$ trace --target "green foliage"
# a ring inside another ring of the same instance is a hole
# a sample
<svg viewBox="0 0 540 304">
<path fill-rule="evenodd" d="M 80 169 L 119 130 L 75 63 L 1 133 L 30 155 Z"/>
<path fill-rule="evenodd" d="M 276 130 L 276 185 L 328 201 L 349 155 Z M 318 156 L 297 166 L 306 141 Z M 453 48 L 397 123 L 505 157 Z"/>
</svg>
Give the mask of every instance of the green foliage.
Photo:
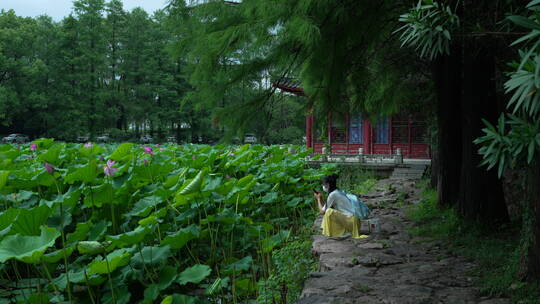
<svg viewBox="0 0 540 304">
<path fill-rule="evenodd" d="M 66 144 L 40 140 L 39 151 L 30 151 L 30 143 L 21 146 L 1 145 L 0 150 L 9 162 L 5 169 L 10 172 L 0 193 L 0 203 L 3 207 L 0 217 L 0 265 L 5 275 L 16 276 L 18 280 L 37 278 L 43 281 L 26 287 L 30 294 L 42 290 L 51 297 L 85 303 L 99 298 L 107 303 L 149 302 L 163 300 L 197 302 L 198 298 L 183 296 L 195 288 L 207 290 L 207 297 L 229 303 L 252 299 L 257 296 L 257 283 L 267 279 L 274 267 L 266 257 L 290 242 L 301 228 L 313 219 L 308 215 L 315 214 L 311 190 L 332 168 L 306 169 L 304 159 L 309 152 L 296 146 L 297 154 L 288 154 L 288 147 L 247 145 L 243 146 L 187 146 L 165 145 L 151 154 L 141 146 L 129 144 L 101 146 L 91 153 L 79 144 Z M 114 166 L 119 169 L 114 176 L 106 176 L 101 168 L 113 157 L 117 162 Z M 55 173 L 47 173 L 41 161 L 44 156 L 55 162 Z M 36 176 L 48 176 L 49 184 L 39 183 Z M 10 293 L 5 296 L 10 300 L 15 297 Z M 139 292 L 135 291 L 141 286 L 146 287 Z M 182 197 L 180 205 L 175 198 Z M 25 268 L 32 263 L 35 267 Z"/>
<path fill-rule="evenodd" d="M 357 195 L 361 194 L 365 194 L 371 191 L 377 182 L 377 180 L 373 172 L 369 170 L 362 170 L 355 166 L 341 166 L 339 169 L 338 189 L 339 188 Z"/>
<path fill-rule="evenodd" d="M 420 57 L 426 57 L 433 61 L 437 56 L 450 53 L 451 35 L 460 27 L 460 21 L 456 13 L 452 11 L 451 7 L 433 0 L 419 0 L 417 4 L 407 13 L 400 16 L 399 21 L 407 23 L 395 32 L 402 32 L 400 38 L 402 45 L 414 48 L 419 54 Z"/>
<path fill-rule="evenodd" d="M 426 189 L 422 194 L 424 198 L 419 204 L 410 207 L 407 214 L 416 224 L 410 231 L 415 235 L 428 238 L 428 242 L 432 240 L 443 242 L 448 254 L 455 254 L 471 258 L 479 264 L 473 271 L 476 277 L 475 282 L 485 296 L 501 296 L 511 298 L 513 303 L 539 303 L 540 291 L 540 284 L 519 282 L 516 277 L 521 259 L 519 240 L 516 236 L 519 232 L 519 223 L 504 224 L 503 226 L 486 228 L 477 223 L 466 222 L 459 218 L 455 210 L 451 209 L 440 209 L 437 205 L 437 192 L 432 189 Z"/>
<path fill-rule="evenodd" d="M 428 235 L 437 238 L 447 238 L 461 231 L 460 220 L 455 210 L 449 209 L 441 210 L 437 205 L 437 191 L 432 189 L 428 189 L 423 192 L 424 199 L 418 204 L 411 207 L 407 213 L 408 217 L 419 224 L 419 226 L 412 229 L 413 234 L 420 235 Z"/>
<path fill-rule="evenodd" d="M 498 166 L 498 173 L 500 177 L 506 168 L 531 164 L 540 151 L 540 94 L 538 94 L 540 87 L 540 25 L 539 21 L 540 13 L 540 4 L 536 1 L 531 1 L 527 7 L 531 12 L 531 16 L 527 18 L 520 16 L 510 16 L 509 19 L 518 25 L 531 30 L 530 33 L 515 41 L 513 45 L 526 43 L 530 46 L 522 48 L 519 52 L 521 62 L 510 65 L 516 70 L 509 73 L 510 79 L 505 83 L 506 93 L 513 94 L 506 107 L 512 110 L 512 114 L 501 114 L 496 127 L 484 120 L 487 127 L 483 129 L 485 135 L 475 140 L 475 143 L 481 145 L 479 152 L 484 158 L 483 165 L 488 165 L 488 169 Z"/>
<path fill-rule="evenodd" d="M 56 23 L 50 17 L 25 18 L 17 16 L 13 11 L 1 11 L 0 18 L 0 65 L 6 73 L 0 79 L 0 133 L 17 131 L 33 136 L 52 136 L 73 142 L 79 136 L 90 135 L 91 139 L 107 131 L 114 140 L 125 140 L 129 137 L 135 138 L 143 132 L 153 132 L 162 140 L 174 133 L 180 137 L 180 123 L 185 122 L 195 125 L 198 120 L 205 119 L 202 114 L 181 113 L 178 105 L 181 95 L 188 90 L 183 80 L 181 63 L 173 59 L 167 52 L 169 42 L 173 39 L 165 12 L 159 11 L 151 16 L 139 8 L 127 13 L 119 0 L 75 0 L 71 15 Z"/>
<path fill-rule="evenodd" d="M 259 295 L 257 299 L 257 303 L 265 304 L 278 303 L 294 303 L 299 296 L 303 288 L 303 282 L 308 278 L 310 273 L 317 270 L 318 264 L 311 253 L 311 239 L 306 235 L 289 242 L 283 248 L 276 250 L 272 253 L 272 258 L 273 270 L 267 280 L 261 280 L 258 284 Z"/>
<path fill-rule="evenodd" d="M 395 84 L 401 82 L 405 74 L 388 64 L 388 58 L 396 55 L 388 51 L 392 46 L 389 37 L 393 28 L 397 23 L 397 12 L 402 6 L 386 1 L 373 2 L 349 0 L 345 1 L 305 0 L 279 1 L 254 0 L 242 1 L 235 4 L 225 1 L 206 1 L 187 6 L 183 0 L 171 1 L 170 12 L 179 39 L 173 49 L 176 56 L 186 60 L 190 84 L 196 89 L 185 96 L 184 101 L 186 105 L 212 108 L 216 123 L 227 126 L 231 132 L 247 129 L 253 121 L 267 122 L 281 106 L 275 104 L 272 96 L 275 90 L 266 78 L 270 78 L 272 82 L 280 82 L 291 77 L 298 78 L 309 99 L 305 105 L 315 105 L 314 110 L 318 113 L 326 113 L 330 110 L 347 111 L 351 108 L 366 108 L 363 103 L 380 104 L 391 104 L 405 87 L 396 88 Z M 269 134 L 276 140 L 280 140 L 278 134 Z M 285 131 L 294 134 L 297 130 L 290 128 Z"/>
</svg>

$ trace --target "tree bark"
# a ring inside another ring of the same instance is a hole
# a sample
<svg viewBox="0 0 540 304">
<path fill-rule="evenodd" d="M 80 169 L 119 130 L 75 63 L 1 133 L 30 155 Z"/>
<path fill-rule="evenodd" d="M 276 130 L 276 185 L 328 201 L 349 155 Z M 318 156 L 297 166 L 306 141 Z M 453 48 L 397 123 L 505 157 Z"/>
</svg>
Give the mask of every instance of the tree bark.
<svg viewBox="0 0 540 304">
<path fill-rule="evenodd" d="M 458 211 L 462 217 L 471 220 L 490 224 L 510 221 L 509 220 L 502 184 L 502 180 L 498 178 L 496 170 L 488 170 L 484 167 L 479 166 L 482 159 L 478 152 L 478 147 L 472 142 L 477 138 L 482 136 L 483 118 L 495 124 L 500 114 L 497 105 L 497 99 L 495 85 L 495 58 L 485 50 L 474 48 L 468 52 L 464 60 L 462 111 L 462 147 L 460 188 L 458 204 Z"/>
<path fill-rule="evenodd" d="M 441 56 L 434 65 L 434 76 L 437 95 L 438 147 L 438 167 L 439 167 L 437 180 L 438 198 L 438 203 L 440 207 L 448 207 L 453 206 L 457 203 L 460 183 L 459 183 L 461 164 L 461 101 L 461 51 L 459 47 L 451 53 L 452 55 Z"/>
<path fill-rule="evenodd" d="M 431 146 L 433 147 L 431 155 L 431 166 L 430 187 L 432 188 L 436 188 L 438 184 L 439 161 L 438 151 L 437 146 Z"/>
<path fill-rule="evenodd" d="M 526 202 L 527 203 L 524 213 L 522 237 L 525 245 L 520 267 L 520 277 L 524 280 L 530 282 L 538 282 L 540 279 L 540 156 L 536 155 L 534 164 L 529 167 L 526 186 L 527 197 Z"/>
</svg>

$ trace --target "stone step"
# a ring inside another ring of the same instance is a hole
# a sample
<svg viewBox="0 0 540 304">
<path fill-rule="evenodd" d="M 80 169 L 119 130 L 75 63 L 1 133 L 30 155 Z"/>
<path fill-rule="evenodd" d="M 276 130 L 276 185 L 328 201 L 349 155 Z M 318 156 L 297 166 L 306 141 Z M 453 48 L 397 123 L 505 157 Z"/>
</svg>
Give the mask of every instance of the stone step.
<svg viewBox="0 0 540 304">
<path fill-rule="evenodd" d="M 407 167 L 401 167 L 395 168 L 390 178 L 393 179 L 410 179 L 417 180 L 422 178 L 427 166 L 425 165 L 420 165 L 414 164 L 416 165 L 410 165 Z"/>
</svg>

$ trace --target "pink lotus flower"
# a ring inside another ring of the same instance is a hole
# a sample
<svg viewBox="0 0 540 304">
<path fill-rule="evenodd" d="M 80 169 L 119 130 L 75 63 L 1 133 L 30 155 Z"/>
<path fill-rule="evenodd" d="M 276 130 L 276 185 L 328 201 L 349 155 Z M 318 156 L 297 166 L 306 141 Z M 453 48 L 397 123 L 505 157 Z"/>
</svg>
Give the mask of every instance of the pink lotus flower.
<svg viewBox="0 0 540 304">
<path fill-rule="evenodd" d="M 166 149 L 162 148 L 159 148 L 159 151 L 164 151 Z"/>
<path fill-rule="evenodd" d="M 45 161 L 44 166 L 45 170 L 50 174 L 52 174 L 55 170 L 54 166 L 46 162 Z"/>
<path fill-rule="evenodd" d="M 113 177 L 118 169 L 119 168 L 113 168 L 116 162 L 113 160 L 108 160 L 105 166 L 104 167 L 104 174 L 109 177 Z"/>
<path fill-rule="evenodd" d="M 89 149 L 93 147 L 93 144 L 91 142 L 87 142 L 89 143 L 84 144 L 84 147 Z"/>
<path fill-rule="evenodd" d="M 152 155 L 155 155 L 155 152 L 153 152 L 151 147 L 147 146 L 145 146 L 143 147 L 144 153 Z"/>
<path fill-rule="evenodd" d="M 30 147 L 30 151 L 34 152 L 35 151 L 37 150 L 37 145 L 38 144 L 32 143 Z"/>
</svg>

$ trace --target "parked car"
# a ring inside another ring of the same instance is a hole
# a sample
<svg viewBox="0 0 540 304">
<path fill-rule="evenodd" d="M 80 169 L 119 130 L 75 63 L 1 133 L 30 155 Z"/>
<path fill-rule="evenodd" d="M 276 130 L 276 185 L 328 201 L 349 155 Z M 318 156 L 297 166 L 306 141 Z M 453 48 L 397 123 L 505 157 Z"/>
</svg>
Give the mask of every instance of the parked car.
<svg viewBox="0 0 540 304">
<path fill-rule="evenodd" d="M 174 136 L 169 136 L 171 137 L 167 137 L 167 142 L 172 143 L 177 143 L 176 137 Z"/>
<path fill-rule="evenodd" d="M 149 135 L 147 134 L 140 137 L 140 142 L 143 143 L 151 143 L 153 142 L 153 138 Z"/>
<path fill-rule="evenodd" d="M 78 136 L 77 138 L 77 142 L 80 143 L 85 143 L 89 141 L 89 136 Z"/>
<path fill-rule="evenodd" d="M 257 139 L 254 134 L 246 134 L 244 139 L 244 143 L 249 144 L 253 144 L 257 143 Z"/>
<path fill-rule="evenodd" d="M 96 138 L 96 142 L 102 142 L 104 143 L 109 141 L 110 139 L 110 137 L 108 133 L 104 134 Z"/>
<path fill-rule="evenodd" d="M 11 134 L 7 136 L 2 139 L 2 143 L 25 143 L 29 141 L 29 137 L 23 134 L 19 134 L 15 133 L 16 134 Z"/>
</svg>

